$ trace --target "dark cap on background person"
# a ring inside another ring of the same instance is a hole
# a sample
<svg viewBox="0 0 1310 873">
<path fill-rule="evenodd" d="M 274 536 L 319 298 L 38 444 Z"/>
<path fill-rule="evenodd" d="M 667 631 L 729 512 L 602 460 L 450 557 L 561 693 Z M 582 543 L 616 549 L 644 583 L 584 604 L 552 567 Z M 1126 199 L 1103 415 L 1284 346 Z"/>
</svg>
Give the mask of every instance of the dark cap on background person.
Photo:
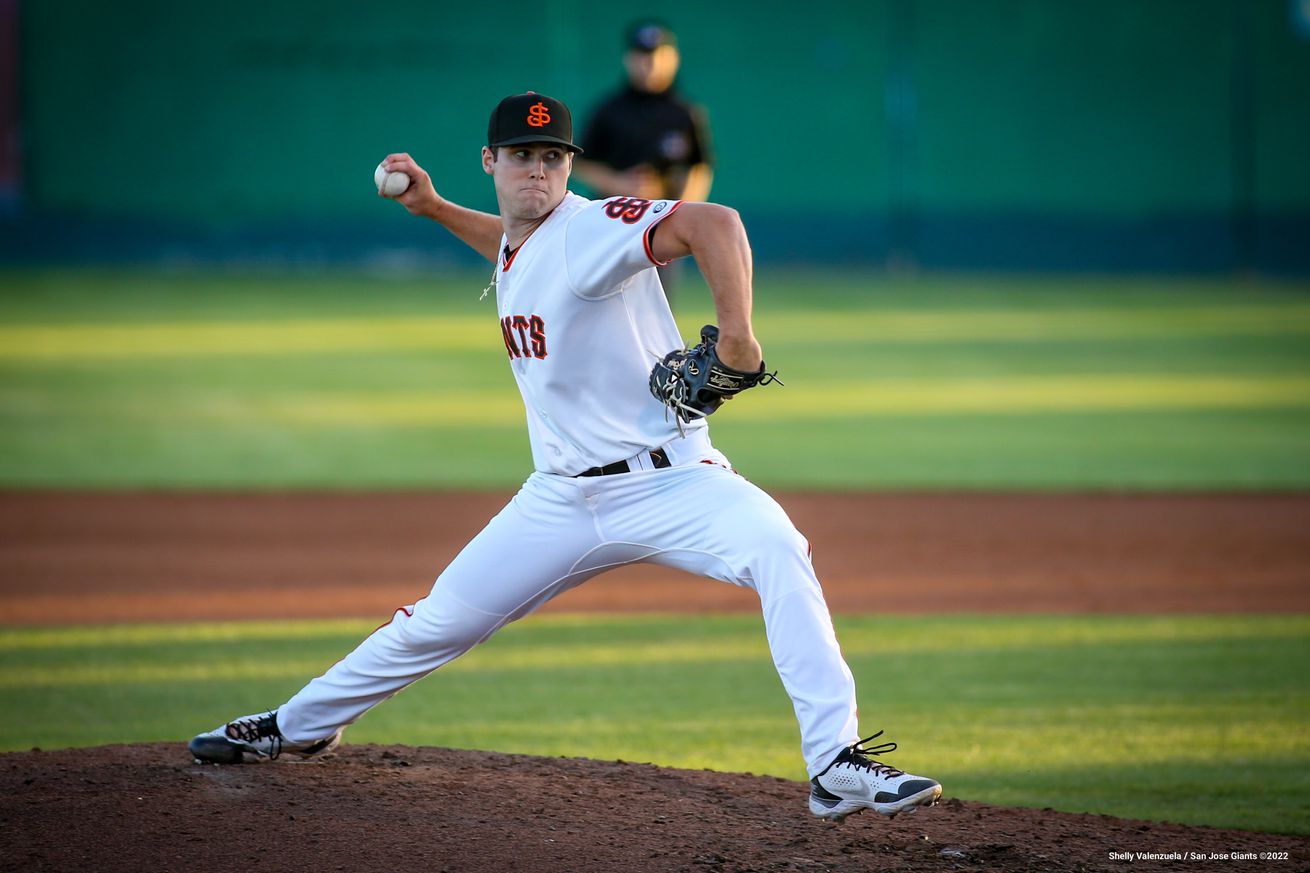
<svg viewBox="0 0 1310 873">
<path fill-rule="evenodd" d="M 631 25 L 627 31 L 625 45 L 630 50 L 652 52 L 663 46 L 671 46 L 676 47 L 677 43 L 675 34 L 669 27 L 661 22 L 652 20 L 641 20 Z"/>
<path fill-rule="evenodd" d="M 492 148 L 538 142 L 557 143 L 579 154 L 584 150 L 573 143 L 571 114 L 564 102 L 548 96 L 529 91 L 525 93 L 506 97 L 494 109 L 490 117 L 487 145 Z"/>
</svg>

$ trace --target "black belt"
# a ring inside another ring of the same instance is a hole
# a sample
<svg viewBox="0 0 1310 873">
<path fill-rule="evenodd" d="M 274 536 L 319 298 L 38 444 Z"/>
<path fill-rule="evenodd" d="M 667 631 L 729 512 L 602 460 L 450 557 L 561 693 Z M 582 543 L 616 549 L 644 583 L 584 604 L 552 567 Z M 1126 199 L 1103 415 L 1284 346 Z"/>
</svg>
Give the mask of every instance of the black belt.
<svg viewBox="0 0 1310 873">
<path fill-rule="evenodd" d="M 632 472 L 626 459 L 600 467 L 593 467 L 579 474 L 575 477 L 592 477 Z M 670 462 L 662 449 L 657 448 L 650 451 L 649 454 L 655 469 L 663 469 L 671 466 Z"/>
</svg>

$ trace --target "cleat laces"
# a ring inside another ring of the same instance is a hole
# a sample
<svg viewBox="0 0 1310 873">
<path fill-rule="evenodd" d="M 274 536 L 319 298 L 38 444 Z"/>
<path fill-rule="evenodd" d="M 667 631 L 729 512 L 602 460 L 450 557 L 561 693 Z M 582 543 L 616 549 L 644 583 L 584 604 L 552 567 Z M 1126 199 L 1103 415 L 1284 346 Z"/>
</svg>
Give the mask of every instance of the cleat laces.
<svg viewBox="0 0 1310 873">
<path fill-rule="evenodd" d="M 875 760 L 870 756 L 879 755 L 884 755 L 896 750 L 897 746 L 896 742 L 887 742 L 874 746 L 867 745 L 882 735 L 881 730 L 870 737 L 860 740 L 847 749 L 841 762 L 848 764 L 854 768 L 867 770 L 876 775 L 882 775 L 888 778 L 894 778 L 905 775 L 904 771 Z"/>
<path fill-rule="evenodd" d="M 276 710 L 260 717 L 241 719 L 228 724 L 225 732 L 229 738 L 251 744 L 266 738 L 270 740 L 270 750 L 267 756 L 271 759 L 277 758 L 282 750 L 283 740 L 276 723 Z"/>
</svg>

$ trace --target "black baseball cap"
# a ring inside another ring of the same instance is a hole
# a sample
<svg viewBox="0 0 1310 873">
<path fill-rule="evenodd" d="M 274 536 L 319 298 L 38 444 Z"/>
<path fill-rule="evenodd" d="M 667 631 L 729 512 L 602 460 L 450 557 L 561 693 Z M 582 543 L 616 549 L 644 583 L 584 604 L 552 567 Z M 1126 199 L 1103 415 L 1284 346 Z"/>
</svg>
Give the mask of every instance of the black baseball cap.
<svg viewBox="0 0 1310 873">
<path fill-rule="evenodd" d="M 572 124 L 570 111 L 563 102 L 548 96 L 529 91 L 523 94 L 509 96 L 503 99 L 492 112 L 488 132 L 488 147 L 495 147 L 540 142 L 556 143 L 564 146 L 576 154 L 584 150 L 572 142 Z"/>
<path fill-rule="evenodd" d="M 653 20 L 642 20 L 636 22 L 629 27 L 626 38 L 626 44 L 629 49 L 647 52 L 652 52 L 661 47 L 667 45 L 676 47 L 677 43 L 675 34 L 669 27 L 661 22 Z"/>
</svg>

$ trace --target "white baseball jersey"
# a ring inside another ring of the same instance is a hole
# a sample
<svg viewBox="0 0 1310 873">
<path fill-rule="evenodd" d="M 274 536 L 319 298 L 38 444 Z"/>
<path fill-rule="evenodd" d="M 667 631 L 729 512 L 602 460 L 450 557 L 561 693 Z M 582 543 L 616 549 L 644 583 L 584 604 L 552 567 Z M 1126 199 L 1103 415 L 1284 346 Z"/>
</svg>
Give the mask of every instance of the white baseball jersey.
<svg viewBox="0 0 1310 873">
<path fill-rule="evenodd" d="M 621 197 L 595 202 L 570 193 L 516 251 L 502 255 L 496 269 L 497 301 L 505 347 L 525 405 L 535 470 L 569 476 L 667 444 L 680 437 L 672 415 L 647 389 L 652 365 L 670 351 L 684 346 L 658 278 L 649 239 L 657 224 L 678 209 L 682 202 Z M 707 422 L 699 420 L 683 426 L 689 437 L 703 437 Z"/>
</svg>

